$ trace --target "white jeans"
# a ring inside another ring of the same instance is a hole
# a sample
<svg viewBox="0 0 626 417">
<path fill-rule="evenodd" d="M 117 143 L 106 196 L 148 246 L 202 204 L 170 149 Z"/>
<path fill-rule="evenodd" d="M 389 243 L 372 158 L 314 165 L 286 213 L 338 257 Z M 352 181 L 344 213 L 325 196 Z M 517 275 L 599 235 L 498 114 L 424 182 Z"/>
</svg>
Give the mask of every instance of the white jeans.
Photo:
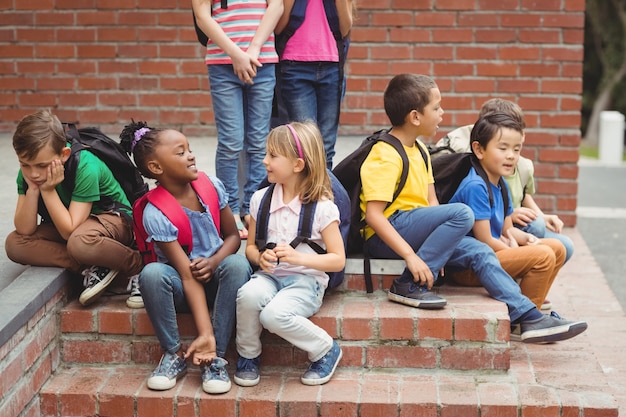
<svg viewBox="0 0 626 417">
<path fill-rule="evenodd" d="M 313 362 L 319 360 L 332 348 L 333 340 L 327 332 L 307 319 L 317 312 L 321 307 L 324 291 L 315 278 L 302 275 L 292 275 L 281 278 L 262 272 L 258 272 L 252 275 L 251 279 L 238 290 L 237 297 L 237 311 L 236 342 L 237 350 L 240 356 L 250 359 L 258 357 L 261 353 L 262 347 L 260 338 L 263 328 L 278 335 L 298 348 L 308 353 L 309 360 Z"/>
</svg>

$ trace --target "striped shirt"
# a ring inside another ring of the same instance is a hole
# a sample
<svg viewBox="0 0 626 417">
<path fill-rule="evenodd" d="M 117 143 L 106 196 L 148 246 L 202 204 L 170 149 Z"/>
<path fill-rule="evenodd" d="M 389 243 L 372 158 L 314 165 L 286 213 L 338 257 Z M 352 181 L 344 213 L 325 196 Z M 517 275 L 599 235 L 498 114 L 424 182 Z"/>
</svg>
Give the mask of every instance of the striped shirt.
<svg viewBox="0 0 626 417">
<path fill-rule="evenodd" d="M 227 36 L 243 50 L 247 50 L 266 11 L 267 7 L 267 0 L 228 0 L 228 8 L 222 9 L 220 0 L 213 0 L 213 19 L 220 25 Z M 205 59 L 206 65 L 217 64 L 232 64 L 232 60 L 219 46 L 209 39 Z M 274 34 L 272 33 L 262 46 L 258 60 L 262 63 L 278 63 L 278 56 L 275 49 Z"/>
</svg>

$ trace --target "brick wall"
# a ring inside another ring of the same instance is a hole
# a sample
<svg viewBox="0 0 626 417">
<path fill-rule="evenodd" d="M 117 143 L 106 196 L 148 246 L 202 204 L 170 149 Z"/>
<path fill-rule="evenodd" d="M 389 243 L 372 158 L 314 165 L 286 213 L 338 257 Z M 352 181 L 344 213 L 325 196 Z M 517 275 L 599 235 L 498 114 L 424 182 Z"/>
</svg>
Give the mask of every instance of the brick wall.
<svg viewBox="0 0 626 417">
<path fill-rule="evenodd" d="M 44 384 L 60 364 L 58 312 L 66 304 L 66 289 L 61 289 L 23 326 L 5 343 L 0 348 L 0 372 L 2 376 L 0 380 L 0 416 L 12 417 L 17 416 L 41 416 L 40 410 L 39 391 Z"/>
<path fill-rule="evenodd" d="M 525 111 L 529 128 L 524 154 L 535 161 L 540 205 L 547 211 L 558 211 L 569 226 L 575 223 L 577 169 L 582 81 L 584 0 L 357 0 L 359 10 L 349 55 L 347 90 L 342 112 L 340 134 L 361 134 L 388 124 L 382 108 L 382 93 L 391 75 L 403 72 L 425 73 L 433 76 L 441 88 L 445 113 L 439 136 L 456 126 L 474 122 L 477 110 L 485 100 L 497 96 L 517 101 Z M 117 133 L 131 117 L 158 125 L 178 128 L 188 135 L 214 135 L 213 115 L 202 48 L 196 41 L 192 25 L 189 0 L 0 0 L 0 131 L 11 131 L 20 117 L 41 107 L 52 107 L 64 119 L 99 126 L 111 133 Z"/>
</svg>

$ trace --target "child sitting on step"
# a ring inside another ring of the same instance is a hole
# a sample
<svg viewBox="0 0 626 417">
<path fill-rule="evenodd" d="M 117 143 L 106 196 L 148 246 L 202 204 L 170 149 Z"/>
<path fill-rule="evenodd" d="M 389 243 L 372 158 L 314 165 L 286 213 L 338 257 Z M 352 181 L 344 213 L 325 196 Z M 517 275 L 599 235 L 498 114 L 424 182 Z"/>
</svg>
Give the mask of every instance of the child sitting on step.
<svg viewBox="0 0 626 417">
<path fill-rule="evenodd" d="M 341 349 L 328 333 L 307 319 L 319 310 L 329 278 L 325 271 L 340 271 L 345 266 L 345 251 L 339 227 L 339 211 L 334 202 L 321 135 L 315 123 L 291 123 L 277 127 L 270 132 L 266 143 L 267 153 L 263 161 L 267 171 L 269 183 L 274 183 L 265 244 L 256 241 L 260 203 L 269 187 L 256 191 L 251 200 L 251 219 L 246 254 L 249 261 L 260 268 L 237 293 L 237 329 L 236 342 L 239 358 L 234 380 L 240 386 L 253 386 L 259 383 L 259 366 L 262 347 L 260 338 L 263 327 L 281 337 L 307 353 L 311 364 L 300 379 L 304 385 L 320 385 L 330 380 L 342 356 Z M 311 241 L 325 249 L 325 254 L 316 253 L 307 243 L 293 243 L 298 234 L 300 212 L 311 202 L 315 203 L 311 235 Z"/>
<path fill-rule="evenodd" d="M 19 123 L 13 136 L 13 146 L 20 164 L 17 179 L 18 200 L 14 218 L 15 230 L 6 237 L 5 247 L 8 258 L 15 262 L 27 265 L 59 267 L 84 276 L 84 289 L 78 298 L 81 305 L 88 305 L 96 301 L 118 274 L 128 277 L 135 277 L 143 267 L 140 253 L 131 247 L 134 241 L 132 228 L 130 203 L 122 188 L 107 165 L 93 153 L 81 149 L 71 188 L 66 179 L 65 165 L 72 156 L 71 147 L 62 124 L 56 116 L 48 110 L 41 110 L 23 118 Z M 132 299 L 137 301 L 131 307 L 142 307 L 140 294 L 136 293 Z M 38 223 L 38 214 L 43 221 Z"/>
<path fill-rule="evenodd" d="M 186 359 L 191 358 L 193 364 L 202 367 L 202 387 L 205 392 L 215 394 L 229 392 L 231 385 L 224 357 L 235 323 L 236 312 L 235 301 L 237 291 L 249 278 L 251 270 L 246 258 L 236 253 L 240 247 L 240 239 L 233 215 L 227 203 L 227 196 L 221 181 L 214 177 L 209 178 L 216 190 L 219 202 L 219 231 L 209 209 L 209 202 L 201 199 L 191 184 L 200 175 L 206 175 L 198 170 L 187 139 L 181 132 L 170 129 L 154 129 L 141 122 L 133 122 L 121 133 L 122 144 L 133 157 L 138 168 L 145 177 L 154 179 L 177 200 L 182 207 L 190 223 L 193 237 L 192 253 L 187 253 L 178 240 L 178 230 L 166 215 L 151 203 L 147 203 L 143 212 L 143 223 L 149 239 L 155 241 L 158 261 L 146 264 L 139 276 L 139 283 L 146 310 L 164 353 L 157 367 L 147 381 L 148 389 L 165 390 L 175 387 L 177 380 L 187 372 Z M 184 352 L 180 339 L 176 316 L 176 312 L 191 312 L 199 335 Z M 212 318 L 208 309 L 212 309 Z"/>
<path fill-rule="evenodd" d="M 556 239 L 540 239 L 513 226 L 511 215 L 513 210 L 507 184 L 500 179 L 514 172 L 523 143 L 523 128 L 518 119 L 507 113 L 499 112 L 490 112 L 481 116 L 472 129 L 470 139 L 471 148 L 480 165 L 471 168 L 467 177 L 463 179 L 450 201 L 468 204 L 473 209 L 475 220 L 471 235 L 490 246 L 495 252 L 502 266 L 508 274 L 521 280 L 520 285 L 522 292 L 540 309 L 552 284 L 565 259 L 565 247 Z M 480 285 L 470 271 L 451 274 L 455 282 L 467 285 Z M 505 205 L 500 186 L 505 186 L 509 200 Z M 478 174 L 479 167 L 485 172 L 489 184 Z M 493 200 L 491 205 L 489 191 L 487 187 L 491 187 Z"/>
</svg>

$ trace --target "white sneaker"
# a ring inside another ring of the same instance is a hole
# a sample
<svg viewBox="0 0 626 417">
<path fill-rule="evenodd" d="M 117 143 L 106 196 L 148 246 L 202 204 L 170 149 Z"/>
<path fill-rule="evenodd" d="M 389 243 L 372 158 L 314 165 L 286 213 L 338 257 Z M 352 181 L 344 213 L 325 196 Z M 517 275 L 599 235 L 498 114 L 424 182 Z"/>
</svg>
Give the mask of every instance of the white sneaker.
<svg viewBox="0 0 626 417">
<path fill-rule="evenodd" d="M 130 297 L 126 300 L 126 304 L 129 308 L 138 309 L 144 308 L 144 304 L 139 287 L 139 283 L 138 279 L 139 275 L 138 274 L 130 277 L 128 285 L 127 290 L 130 291 Z"/>
</svg>

